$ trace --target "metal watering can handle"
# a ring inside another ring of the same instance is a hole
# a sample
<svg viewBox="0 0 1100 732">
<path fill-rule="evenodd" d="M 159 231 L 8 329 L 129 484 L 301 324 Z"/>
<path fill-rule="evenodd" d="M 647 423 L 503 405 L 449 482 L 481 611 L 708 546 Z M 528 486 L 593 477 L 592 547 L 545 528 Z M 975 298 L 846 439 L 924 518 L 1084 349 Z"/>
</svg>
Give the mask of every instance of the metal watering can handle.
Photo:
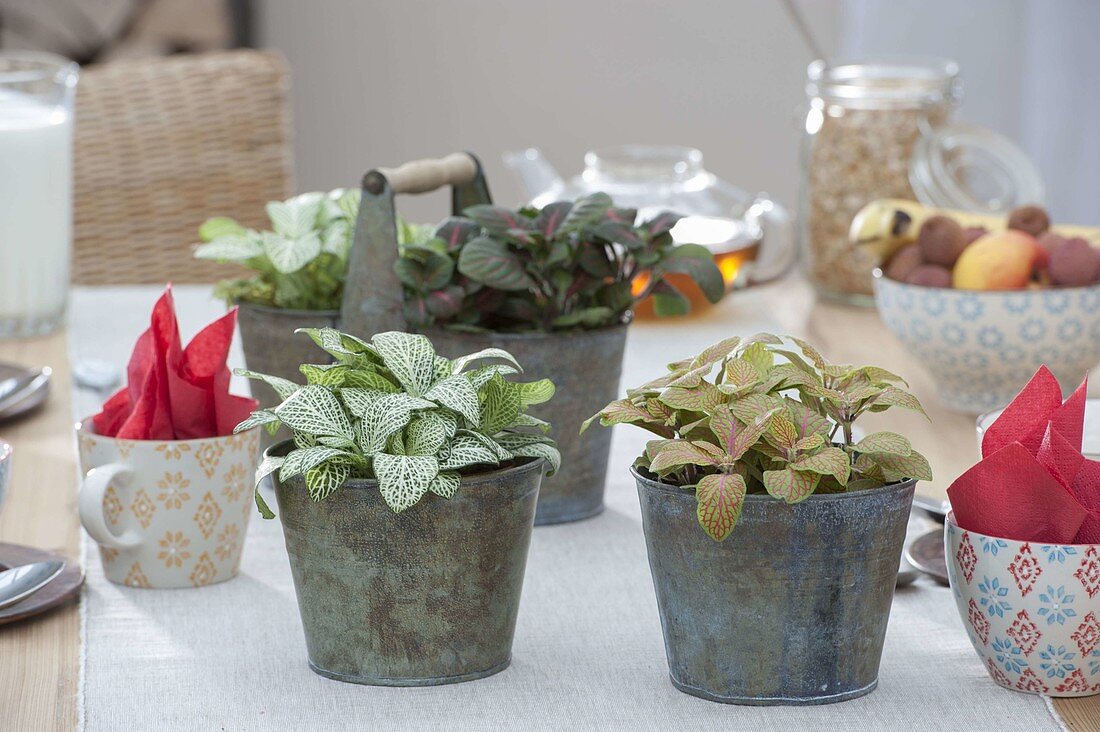
<svg viewBox="0 0 1100 732">
<path fill-rule="evenodd" d="M 403 311 L 403 288 L 393 269 L 399 255 L 394 195 L 430 192 L 446 185 L 452 186 L 452 215 L 458 215 L 471 205 L 492 203 L 488 188 L 479 160 L 472 154 L 465 151 L 437 159 L 426 159 L 406 163 L 396 168 L 375 168 L 363 176 L 360 202 L 353 245 L 350 254 L 341 311 L 341 326 L 345 331 L 362 338 L 368 338 L 375 333 L 392 330 L 405 330 L 407 326 Z"/>
</svg>

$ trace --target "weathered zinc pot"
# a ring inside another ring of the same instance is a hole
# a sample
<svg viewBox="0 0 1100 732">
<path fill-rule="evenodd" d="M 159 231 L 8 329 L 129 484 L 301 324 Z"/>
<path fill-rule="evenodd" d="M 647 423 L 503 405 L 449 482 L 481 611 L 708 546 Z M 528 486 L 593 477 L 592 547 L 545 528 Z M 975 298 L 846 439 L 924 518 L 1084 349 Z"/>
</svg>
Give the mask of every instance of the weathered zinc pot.
<svg viewBox="0 0 1100 732">
<path fill-rule="evenodd" d="M 723 542 L 712 541 L 697 524 L 695 491 L 660 483 L 633 471 L 636 478 L 649 557 L 672 683 L 681 691 L 717 702 L 760 705 L 798 705 L 831 703 L 861 696 L 874 690 L 915 484 L 915 480 L 853 493 L 813 495 L 793 506 L 766 495 L 748 495 L 734 532 Z"/>
<path fill-rule="evenodd" d="M 310 666 L 317 674 L 346 682 L 393 686 L 440 685 L 482 678 L 505 669 L 509 663 L 537 497 L 545 462 L 540 459 L 526 459 L 510 467 L 464 478 L 451 500 L 430 495 L 401 514 L 394 514 L 381 497 L 375 480 L 351 480 L 322 501 L 312 502 L 300 477 L 285 483 L 275 479 L 276 494 L 304 629 Z M 279 455 L 288 445 L 282 442 L 268 451 Z"/>
<path fill-rule="evenodd" d="M 238 322 L 246 365 L 251 370 L 301 382 L 299 364 L 316 362 L 318 351 L 311 339 L 294 331 L 300 327 L 339 327 L 340 310 L 289 310 L 240 302 L 238 313 Z M 262 381 L 251 381 L 251 389 L 261 408 L 272 408 L 281 402 L 274 390 Z M 265 431 L 261 431 L 261 444 L 265 447 L 290 436 L 285 428 L 273 438 Z"/>
<path fill-rule="evenodd" d="M 617 396 L 627 332 L 626 324 L 609 328 L 551 333 L 466 333 L 440 329 L 425 331 L 441 355 L 453 358 L 489 347 L 504 348 L 533 374 L 552 374 L 556 389 L 554 399 L 532 408 L 532 414 L 552 424 L 551 435 L 561 453 L 561 468 L 543 483 L 534 524 L 541 525 L 574 521 L 597 515 L 602 509 L 612 430 L 595 430 L 578 435 L 581 423 Z"/>
</svg>

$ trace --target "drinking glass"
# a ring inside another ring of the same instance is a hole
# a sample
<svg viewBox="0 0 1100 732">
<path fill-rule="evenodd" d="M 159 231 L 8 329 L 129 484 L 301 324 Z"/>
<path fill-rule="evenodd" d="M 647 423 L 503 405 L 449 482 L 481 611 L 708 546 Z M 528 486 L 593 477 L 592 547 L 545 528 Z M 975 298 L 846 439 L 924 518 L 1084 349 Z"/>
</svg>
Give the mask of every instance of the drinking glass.
<svg viewBox="0 0 1100 732">
<path fill-rule="evenodd" d="M 72 237 L 72 140 L 73 100 L 78 77 L 78 65 L 52 54 L 23 51 L 0 51 L 0 337 L 9 338 L 45 334 L 57 329 L 63 320 L 68 299 Z"/>
</svg>

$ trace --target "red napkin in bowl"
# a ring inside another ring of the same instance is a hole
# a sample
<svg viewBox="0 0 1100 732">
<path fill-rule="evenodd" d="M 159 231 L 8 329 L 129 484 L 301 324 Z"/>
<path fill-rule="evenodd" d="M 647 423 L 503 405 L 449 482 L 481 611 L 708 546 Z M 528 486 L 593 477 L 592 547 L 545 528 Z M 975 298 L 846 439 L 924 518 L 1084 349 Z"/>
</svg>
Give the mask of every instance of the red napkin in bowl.
<svg viewBox="0 0 1100 732">
<path fill-rule="evenodd" d="M 92 418 L 96 434 L 134 440 L 185 440 L 231 434 L 235 426 L 258 407 L 256 400 L 228 393 L 231 374 L 226 362 L 236 323 L 236 307 L 201 330 L 186 347 L 182 347 L 171 289 L 169 285 L 153 308 L 150 327 L 137 340 L 127 368 L 127 384 L 105 403 L 102 411 Z"/>
<path fill-rule="evenodd" d="M 1044 365 L 982 436 L 982 460 L 957 479 L 947 490 L 956 521 L 961 528 L 996 537 L 1053 544 L 1100 543 L 1100 464 L 1081 455 L 1087 380 L 1063 403 L 1058 381 Z"/>
</svg>

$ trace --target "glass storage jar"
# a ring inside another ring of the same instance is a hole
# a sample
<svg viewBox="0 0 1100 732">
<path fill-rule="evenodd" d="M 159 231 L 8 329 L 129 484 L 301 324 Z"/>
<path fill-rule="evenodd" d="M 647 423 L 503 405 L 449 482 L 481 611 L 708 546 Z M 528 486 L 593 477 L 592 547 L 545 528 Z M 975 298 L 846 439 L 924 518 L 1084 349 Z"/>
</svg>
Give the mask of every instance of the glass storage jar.
<svg viewBox="0 0 1100 732">
<path fill-rule="evenodd" d="M 910 182 L 910 163 L 917 141 L 946 122 L 962 94 L 956 63 L 944 60 L 910 59 L 829 66 L 817 60 L 808 67 L 807 95 L 809 99 L 802 156 L 802 184 L 799 223 L 804 266 L 811 282 L 822 297 L 857 304 L 872 304 L 872 272 L 878 263 L 870 253 L 856 248 L 849 241 L 849 228 L 854 215 L 866 204 L 878 198 L 917 198 Z"/>
</svg>

